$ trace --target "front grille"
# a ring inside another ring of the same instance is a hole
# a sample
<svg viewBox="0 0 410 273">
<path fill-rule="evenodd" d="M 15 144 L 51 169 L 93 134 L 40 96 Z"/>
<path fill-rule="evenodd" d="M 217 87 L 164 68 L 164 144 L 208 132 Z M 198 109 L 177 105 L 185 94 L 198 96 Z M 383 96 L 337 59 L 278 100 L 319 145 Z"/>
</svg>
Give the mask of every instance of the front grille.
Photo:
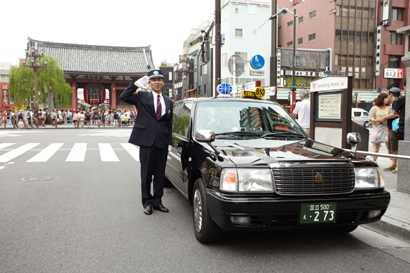
<svg viewBox="0 0 410 273">
<path fill-rule="evenodd" d="M 303 168 L 288 168 L 272 169 L 275 181 L 276 193 L 280 195 L 313 195 L 336 194 L 341 194 L 350 193 L 354 190 L 355 182 L 355 176 L 353 167 L 348 166 L 348 167 L 336 167 L 319 168 L 315 167 Z M 320 173 L 322 177 L 322 182 L 317 182 L 316 176 Z"/>
</svg>

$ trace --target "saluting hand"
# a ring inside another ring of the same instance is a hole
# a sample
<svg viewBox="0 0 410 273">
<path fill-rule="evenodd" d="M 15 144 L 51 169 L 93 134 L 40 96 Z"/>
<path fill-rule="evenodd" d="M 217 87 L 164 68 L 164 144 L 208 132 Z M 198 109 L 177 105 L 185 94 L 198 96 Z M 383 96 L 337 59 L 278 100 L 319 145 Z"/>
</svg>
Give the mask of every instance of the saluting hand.
<svg viewBox="0 0 410 273">
<path fill-rule="evenodd" d="M 147 76 L 145 76 L 141 78 L 134 83 L 137 87 L 144 89 L 148 89 L 144 86 L 149 82 L 149 77 Z"/>
</svg>

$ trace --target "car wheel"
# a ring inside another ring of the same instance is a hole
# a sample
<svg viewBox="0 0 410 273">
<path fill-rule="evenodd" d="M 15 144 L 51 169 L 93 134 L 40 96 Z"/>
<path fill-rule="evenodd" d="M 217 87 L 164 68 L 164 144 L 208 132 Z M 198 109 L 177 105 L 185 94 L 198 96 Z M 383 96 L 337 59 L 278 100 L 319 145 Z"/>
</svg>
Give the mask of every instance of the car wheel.
<svg viewBox="0 0 410 273">
<path fill-rule="evenodd" d="M 364 122 L 364 127 L 367 128 L 369 127 L 369 121 L 365 121 L 367 122 Z"/>
<path fill-rule="evenodd" d="M 198 241 L 204 244 L 215 242 L 218 239 L 220 231 L 218 226 L 213 222 L 209 214 L 208 204 L 207 204 L 205 187 L 202 179 L 200 178 L 196 180 L 193 190 L 193 218 L 195 235 Z"/>
<path fill-rule="evenodd" d="M 355 230 L 358 226 L 359 225 L 354 225 L 350 226 L 344 226 L 331 228 L 331 229 L 333 232 L 342 234 L 349 233 Z"/>
</svg>

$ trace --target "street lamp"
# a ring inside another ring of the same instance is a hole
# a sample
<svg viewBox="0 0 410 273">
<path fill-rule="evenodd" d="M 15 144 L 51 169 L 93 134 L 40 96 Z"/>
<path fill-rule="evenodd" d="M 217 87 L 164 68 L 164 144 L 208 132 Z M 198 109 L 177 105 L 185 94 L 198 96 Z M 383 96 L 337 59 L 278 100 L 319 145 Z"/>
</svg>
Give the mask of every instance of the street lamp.
<svg viewBox="0 0 410 273">
<path fill-rule="evenodd" d="M 380 66 L 380 94 L 382 91 L 382 83 L 383 69 L 382 71 L 384 64 L 385 66 L 388 62 L 392 61 L 396 61 L 399 59 L 394 57 L 392 58 L 390 58 L 387 62 Z"/>
<path fill-rule="evenodd" d="M 38 113 L 38 100 L 37 79 L 37 70 L 40 68 L 48 67 L 47 65 L 48 61 L 44 59 L 44 65 L 40 65 L 40 60 L 36 59 L 44 57 L 44 52 L 43 48 L 39 53 L 39 51 L 36 46 L 30 43 L 27 44 L 27 49 L 25 50 L 26 54 L 26 58 L 23 62 L 23 66 L 33 68 L 34 72 L 34 84 L 35 92 L 34 109 L 34 113 Z"/>
</svg>

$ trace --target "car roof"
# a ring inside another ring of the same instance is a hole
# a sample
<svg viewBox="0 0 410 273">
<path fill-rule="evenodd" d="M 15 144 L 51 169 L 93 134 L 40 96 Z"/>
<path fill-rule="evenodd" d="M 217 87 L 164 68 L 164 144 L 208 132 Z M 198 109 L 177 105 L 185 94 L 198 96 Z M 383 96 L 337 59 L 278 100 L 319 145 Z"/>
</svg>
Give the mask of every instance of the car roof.
<svg viewBox="0 0 410 273">
<path fill-rule="evenodd" d="M 237 98 L 223 98 L 214 97 L 210 98 L 187 98 L 182 100 L 176 101 L 176 103 L 182 101 L 190 101 L 194 103 L 198 102 L 211 101 L 228 101 L 243 102 L 245 101 L 250 102 L 265 103 L 269 103 L 277 105 L 281 105 L 280 104 L 274 101 L 264 100 L 253 99 Z"/>
</svg>

